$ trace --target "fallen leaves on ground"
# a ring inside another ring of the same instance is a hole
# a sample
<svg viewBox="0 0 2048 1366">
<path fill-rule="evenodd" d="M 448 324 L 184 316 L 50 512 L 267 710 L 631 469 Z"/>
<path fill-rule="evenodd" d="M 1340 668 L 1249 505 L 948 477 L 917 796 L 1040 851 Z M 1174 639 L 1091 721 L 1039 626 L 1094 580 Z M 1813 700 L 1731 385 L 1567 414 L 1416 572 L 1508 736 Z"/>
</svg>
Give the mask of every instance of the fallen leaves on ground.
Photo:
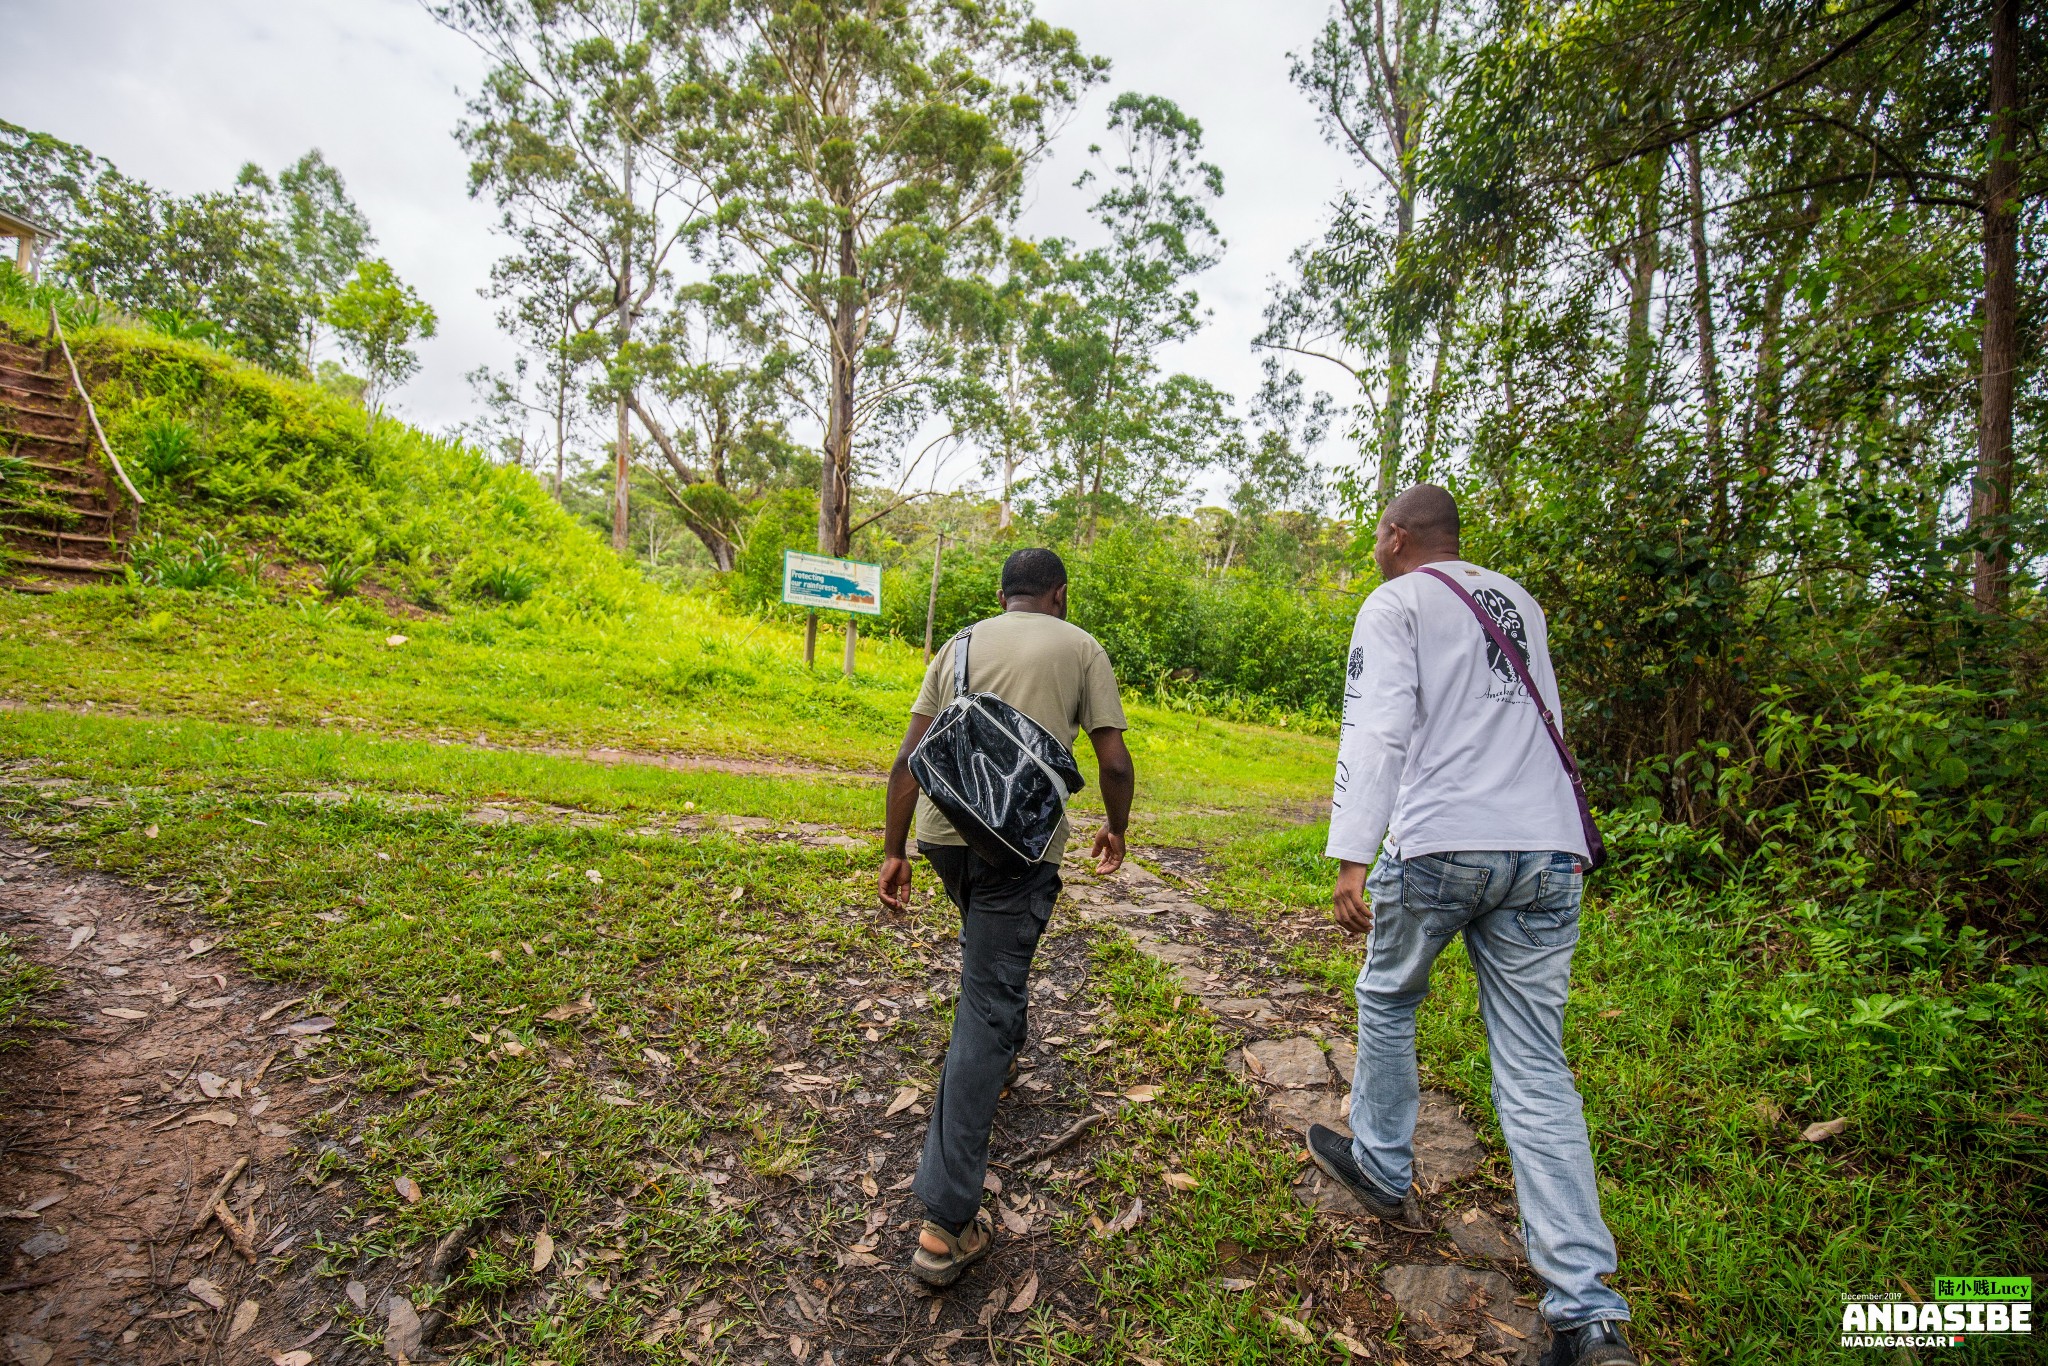
<svg viewBox="0 0 2048 1366">
<path fill-rule="evenodd" d="M 532 1258 L 531 1269 L 536 1273 L 543 1271 L 552 1261 L 554 1254 L 554 1242 L 547 1232 L 543 1231 L 536 1235 Z"/>
<path fill-rule="evenodd" d="M 224 1309 L 226 1302 L 225 1296 L 211 1281 L 202 1277 L 196 1277 L 187 1282 L 185 1290 L 215 1310 Z"/>
<path fill-rule="evenodd" d="M 260 1305 L 254 1299 L 244 1299 L 237 1308 L 229 1327 L 228 1338 L 230 1342 L 237 1340 L 246 1334 L 254 1325 L 260 1313 Z"/>
<path fill-rule="evenodd" d="M 418 1204 L 423 1197 L 421 1189 L 416 1182 L 408 1176 L 401 1175 L 394 1180 L 394 1187 L 398 1194 L 409 1204 Z"/>
<path fill-rule="evenodd" d="M 1306 1325 L 1287 1315 L 1267 1309 L 1266 1315 L 1270 1321 L 1286 1335 L 1304 1344 L 1313 1345 L 1316 1341 L 1315 1335 Z"/>
<path fill-rule="evenodd" d="M 1098 1236 L 1109 1237 L 1126 1232 L 1135 1227 L 1144 1218 L 1144 1206 L 1142 1197 L 1134 1199 L 1130 1207 L 1096 1229 Z"/>
<path fill-rule="evenodd" d="M 1827 1121 L 1810 1124 L 1801 1133 L 1802 1140 L 1809 1143 L 1817 1143 L 1841 1134 L 1849 1127 L 1850 1122 L 1845 1116 Z"/>
<path fill-rule="evenodd" d="M 904 1085 L 896 1091 L 885 1111 L 885 1118 L 898 1114 L 916 1102 L 920 1094 L 919 1088 L 913 1085 Z"/>
</svg>

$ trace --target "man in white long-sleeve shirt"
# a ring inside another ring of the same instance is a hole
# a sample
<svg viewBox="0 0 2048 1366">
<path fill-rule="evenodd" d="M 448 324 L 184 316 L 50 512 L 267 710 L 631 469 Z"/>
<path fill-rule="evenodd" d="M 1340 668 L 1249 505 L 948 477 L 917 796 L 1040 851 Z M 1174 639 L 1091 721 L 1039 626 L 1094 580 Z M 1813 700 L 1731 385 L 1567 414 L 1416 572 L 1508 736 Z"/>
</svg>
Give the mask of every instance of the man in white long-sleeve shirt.
<svg viewBox="0 0 2048 1366">
<path fill-rule="evenodd" d="M 1377 529 L 1374 554 L 1385 581 L 1359 611 L 1346 664 L 1345 698 L 1327 854 L 1342 862 L 1332 906 L 1340 927 L 1371 936 L 1357 984 L 1358 1056 L 1350 1113 L 1352 1138 L 1317 1124 L 1306 1135 L 1313 1160 L 1377 1215 L 1398 1218 L 1411 1189 L 1413 1132 L 1419 1103 L 1414 1021 L 1436 956 L 1462 932 L 1477 981 L 1493 1071 L 1495 1108 L 1512 1157 L 1529 1265 L 1547 1285 L 1541 1309 L 1554 1334 L 1545 1366 L 1622 1366 L 1636 1361 L 1620 1329 L 1629 1306 L 1604 1280 L 1616 1270 L 1614 1242 L 1602 1219 L 1586 1124 L 1562 1045 L 1562 1022 L 1589 843 L 1577 798 L 1540 710 L 1561 714 L 1543 612 L 1521 584 L 1460 559 L 1457 504 L 1443 488 L 1418 484 L 1391 502 Z M 1438 574 L 1450 577 L 1493 621 L 1541 694 L 1535 700 L 1468 604 Z"/>
</svg>

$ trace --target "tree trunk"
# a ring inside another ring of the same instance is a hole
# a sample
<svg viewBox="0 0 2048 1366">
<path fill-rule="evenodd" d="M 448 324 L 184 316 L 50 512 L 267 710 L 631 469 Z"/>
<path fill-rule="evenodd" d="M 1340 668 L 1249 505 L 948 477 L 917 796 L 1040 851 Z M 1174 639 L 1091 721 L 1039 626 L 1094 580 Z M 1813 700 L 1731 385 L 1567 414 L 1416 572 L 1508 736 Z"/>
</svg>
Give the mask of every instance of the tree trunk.
<svg viewBox="0 0 2048 1366">
<path fill-rule="evenodd" d="M 1447 319 L 1439 328 L 1436 349 L 1431 371 L 1430 386 L 1426 403 L 1426 418 L 1423 450 L 1418 472 L 1418 478 L 1428 479 L 1433 472 L 1434 458 L 1438 443 L 1442 402 L 1442 388 L 1447 358 L 1451 343 L 1452 320 Z"/>
<path fill-rule="evenodd" d="M 839 253 L 840 295 L 835 307 L 830 362 L 831 392 L 824 455 L 821 473 L 818 536 L 819 553 L 842 558 L 849 554 L 851 534 L 851 450 L 856 369 L 855 344 L 855 308 L 851 296 L 855 281 L 856 262 L 854 233 L 850 222 L 840 228 Z"/>
<path fill-rule="evenodd" d="M 1699 371 L 1709 477 L 1713 487 L 1715 535 L 1725 534 L 1729 519 L 1729 492 L 1723 445 L 1723 416 L 1712 310 L 1710 265 L 1706 226 L 1702 164 L 1696 139 L 1687 139 L 1685 144 L 1691 253 L 1694 267 L 1694 310 L 1697 334 Z"/>
<path fill-rule="evenodd" d="M 554 413 L 555 436 L 554 453 L 553 494 L 558 502 L 562 500 L 566 439 L 566 417 L 567 387 L 566 382 L 558 382 Z"/>
<path fill-rule="evenodd" d="M 628 499 L 631 444 L 628 399 L 622 394 L 616 401 L 616 432 L 612 527 L 612 547 L 623 555 L 628 549 Z M 633 305 L 632 294 L 632 236 L 630 219 L 621 234 L 621 250 L 616 283 L 615 355 L 622 355 L 631 341 Z M 623 166 L 624 197 L 629 206 L 633 198 L 634 149 L 630 141 L 625 148 Z"/>
<path fill-rule="evenodd" d="M 2008 591 L 2011 490 L 2014 469 L 2013 434 L 2017 348 L 2017 162 L 2020 19 L 2021 0 L 1991 0 L 1989 134 L 1984 207 L 1984 290 L 1978 460 L 1973 492 L 1971 527 L 1983 543 L 1973 554 L 1973 597 L 1980 612 L 2001 609 Z"/>
<path fill-rule="evenodd" d="M 614 486 L 611 511 L 613 549 L 622 554 L 627 551 L 630 432 L 628 407 L 623 395 L 616 402 L 617 430 L 615 444 Z"/>
<path fill-rule="evenodd" d="M 1629 292 L 1625 348 L 1625 405 L 1630 434 L 1628 445 L 1635 445 L 1647 421 L 1655 345 L 1650 324 L 1656 277 L 1661 264 L 1658 228 L 1658 191 L 1662 176 L 1662 157 L 1655 160 L 1655 177 L 1639 191 L 1637 201 L 1637 234 L 1629 245 L 1627 257 Z"/>
<path fill-rule="evenodd" d="M 1409 386 L 1410 344 L 1407 326 L 1397 318 L 1389 336 L 1386 401 L 1382 414 L 1379 469 L 1377 481 L 1378 507 L 1382 510 L 1391 500 L 1401 473 L 1407 395 Z M 1405 184 L 1397 197 L 1397 219 L 1394 251 L 1395 271 L 1400 270 L 1413 228 L 1413 185 Z M 1398 141 L 1395 152 L 1402 157 L 1404 171 L 1411 161 Z"/>
<path fill-rule="evenodd" d="M 1018 461 L 1015 450 L 1017 417 L 1020 405 L 1019 386 L 1019 372 L 1016 343 L 1012 338 L 1005 347 L 1006 391 L 1007 418 L 1002 459 L 1003 473 L 998 529 L 1008 529 L 1012 524 L 1013 516 L 1012 495 Z"/>
</svg>

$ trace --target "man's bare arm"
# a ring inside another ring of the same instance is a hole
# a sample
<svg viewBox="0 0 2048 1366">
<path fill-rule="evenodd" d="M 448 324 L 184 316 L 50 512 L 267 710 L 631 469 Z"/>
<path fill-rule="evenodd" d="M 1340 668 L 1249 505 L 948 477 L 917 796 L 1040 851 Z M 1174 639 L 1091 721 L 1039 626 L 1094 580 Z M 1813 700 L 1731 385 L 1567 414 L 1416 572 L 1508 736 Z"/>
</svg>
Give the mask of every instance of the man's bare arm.
<svg viewBox="0 0 2048 1366">
<path fill-rule="evenodd" d="M 918 791 L 917 783 L 908 766 L 908 759 L 932 724 L 935 718 L 914 713 L 888 776 L 885 812 L 885 839 L 884 858 L 879 877 L 879 899 L 889 909 L 902 912 L 907 906 L 912 874 L 907 854 L 907 844 Z"/>
<path fill-rule="evenodd" d="M 1092 853 L 1097 859 L 1097 873 L 1105 875 L 1115 872 L 1124 860 L 1126 835 L 1135 786 L 1135 769 L 1121 730 L 1113 727 L 1101 727 L 1089 733 L 1098 761 L 1099 781 L 1106 811 L 1106 821 L 1095 837 Z"/>
</svg>

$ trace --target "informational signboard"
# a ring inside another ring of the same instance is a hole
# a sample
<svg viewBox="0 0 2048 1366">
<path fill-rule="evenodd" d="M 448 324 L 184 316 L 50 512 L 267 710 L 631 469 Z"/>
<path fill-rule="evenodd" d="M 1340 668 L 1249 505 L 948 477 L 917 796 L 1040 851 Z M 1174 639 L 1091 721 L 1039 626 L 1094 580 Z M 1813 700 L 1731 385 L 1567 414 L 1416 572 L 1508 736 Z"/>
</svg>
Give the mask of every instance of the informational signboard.
<svg viewBox="0 0 2048 1366">
<path fill-rule="evenodd" d="M 836 610 L 880 616 L 881 566 L 786 550 L 782 594 L 783 603 L 816 609 Z"/>
</svg>

